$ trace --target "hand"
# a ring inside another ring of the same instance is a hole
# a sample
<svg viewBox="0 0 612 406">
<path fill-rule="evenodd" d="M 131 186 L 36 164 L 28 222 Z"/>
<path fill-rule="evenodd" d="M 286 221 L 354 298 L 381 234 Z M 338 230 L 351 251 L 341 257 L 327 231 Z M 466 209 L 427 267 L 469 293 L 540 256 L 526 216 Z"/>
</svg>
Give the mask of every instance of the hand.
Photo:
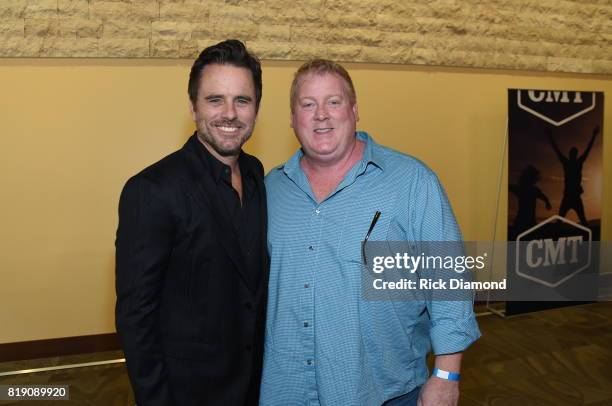
<svg viewBox="0 0 612 406">
<path fill-rule="evenodd" d="M 420 392 L 417 406 L 455 406 L 458 404 L 459 394 L 459 382 L 447 380 L 432 376 L 428 380 L 423 386 Z"/>
</svg>

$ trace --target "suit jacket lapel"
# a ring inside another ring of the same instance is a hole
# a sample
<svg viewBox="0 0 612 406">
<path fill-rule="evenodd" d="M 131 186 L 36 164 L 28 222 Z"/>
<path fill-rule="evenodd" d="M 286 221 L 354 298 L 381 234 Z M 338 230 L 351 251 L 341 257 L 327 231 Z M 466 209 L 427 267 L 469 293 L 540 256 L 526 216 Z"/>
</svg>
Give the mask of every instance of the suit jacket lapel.
<svg viewBox="0 0 612 406">
<path fill-rule="evenodd" d="M 217 195 L 215 194 L 216 186 L 211 176 L 205 176 L 205 167 L 200 158 L 193 142 L 199 142 L 193 135 L 183 148 L 191 169 L 192 177 L 195 186 L 193 190 L 195 198 L 205 209 L 211 213 L 210 217 L 217 226 L 218 231 L 217 236 L 219 242 L 223 247 L 239 273 L 249 288 L 254 292 L 256 287 L 253 286 L 252 282 L 246 273 L 246 266 L 244 257 L 239 245 L 235 229 L 227 209 L 221 202 Z"/>
</svg>

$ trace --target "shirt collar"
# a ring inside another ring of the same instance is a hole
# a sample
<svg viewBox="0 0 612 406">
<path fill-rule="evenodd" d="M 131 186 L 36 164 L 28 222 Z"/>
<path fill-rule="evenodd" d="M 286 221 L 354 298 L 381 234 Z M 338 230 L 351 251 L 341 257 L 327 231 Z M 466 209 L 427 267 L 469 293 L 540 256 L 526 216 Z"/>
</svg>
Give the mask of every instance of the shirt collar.
<svg viewBox="0 0 612 406">
<path fill-rule="evenodd" d="M 200 156 L 206 167 L 209 169 L 214 181 L 218 183 L 223 179 L 231 183 L 231 168 L 213 156 L 197 137 L 197 131 L 194 135 L 198 148 L 197 148 L 200 152 Z M 244 164 L 244 154 L 242 149 L 238 158 L 238 162 L 240 166 L 241 174 L 244 177 L 250 177 L 252 173 L 248 172 L 247 165 Z"/>
<path fill-rule="evenodd" d="M 380 145 L 374 141 L 374 139 L 366 132 L 362 131 L 358 131 L 356 134 L 357 139 L 366 143 L 361 161 L 361 162 L 365 167 L 367 164 L 371 163 L 375 165 L 384 171 L 384 160 L 381 153 Z"/>
<path fill-rule="evenodd" d="M 360 165 L 365 168 L 367 164 L 372 163 L 384 171 L 384 161 L 380 151 L 380 147 L 368 133 L 363 131 L 357 131 L 356 136 L 358 140 L 365 142 L 365 146 L 362 158 L 356 165 Z M 296 152 L 281 168 L 288 177 L 294 178 L 297 172 L 302 172 L 300 161 L 304 154 L 301 148 L 296 151 Z"/>
</svg>

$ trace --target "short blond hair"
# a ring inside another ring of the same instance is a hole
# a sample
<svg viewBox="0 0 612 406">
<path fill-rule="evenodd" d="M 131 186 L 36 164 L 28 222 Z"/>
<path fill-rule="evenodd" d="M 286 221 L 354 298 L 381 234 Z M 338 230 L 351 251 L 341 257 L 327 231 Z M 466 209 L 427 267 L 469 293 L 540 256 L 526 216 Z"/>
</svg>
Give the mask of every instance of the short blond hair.
<svg viewBox="0 0 612 406">
<path fill-rule="evenodd" d="M 291 112 L 293 112 L 295 104 L 297 101 L 297 94 L 301 79 L 305 76 L 312 73 L 320 75 L 327 74 L 335 74 L 344 80 L 349 99 L 352 105 L 356 103 L 356 92 L 351 77 L 345 68 L 338 63 L 330 60 L 322 59 L 314 59 L 304 63 L 296 72 L 293 79 L 290 90 L 290 102 Z"/>
</svg>

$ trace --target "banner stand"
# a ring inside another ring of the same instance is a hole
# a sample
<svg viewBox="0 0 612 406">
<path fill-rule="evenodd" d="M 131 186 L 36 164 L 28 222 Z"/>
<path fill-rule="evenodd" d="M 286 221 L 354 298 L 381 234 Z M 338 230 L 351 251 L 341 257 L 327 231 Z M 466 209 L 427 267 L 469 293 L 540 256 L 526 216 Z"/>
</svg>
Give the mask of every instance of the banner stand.
<svg viewBox="0 0 612 406">
<path fill-rule="evenodd" d="M 506 128 L 503 140 L 500 158 L 500 163 L 498 180 L 497 203 L 496 201 L 492 235 L 490 240 L 491 242 L 491 268 L 489 274 L 489 282 L 491 282 L 493 278 L 493 272 L 495 265 L 495 241 L 497 228 L 497 224 L 499 219 L 499 212 L 501 200 L 502 186 L 503 185 L 504 165 L 506 161 L 509 129 L 509 119 L 507 116 L 506 123 Z M 486 309 L 493 314 L 506 319 L 505 308 L 504 304 L 504 309 L 500 310 L 492 307 L 490 297 L 490 290 L 487 291 Z"/>
</svg>

